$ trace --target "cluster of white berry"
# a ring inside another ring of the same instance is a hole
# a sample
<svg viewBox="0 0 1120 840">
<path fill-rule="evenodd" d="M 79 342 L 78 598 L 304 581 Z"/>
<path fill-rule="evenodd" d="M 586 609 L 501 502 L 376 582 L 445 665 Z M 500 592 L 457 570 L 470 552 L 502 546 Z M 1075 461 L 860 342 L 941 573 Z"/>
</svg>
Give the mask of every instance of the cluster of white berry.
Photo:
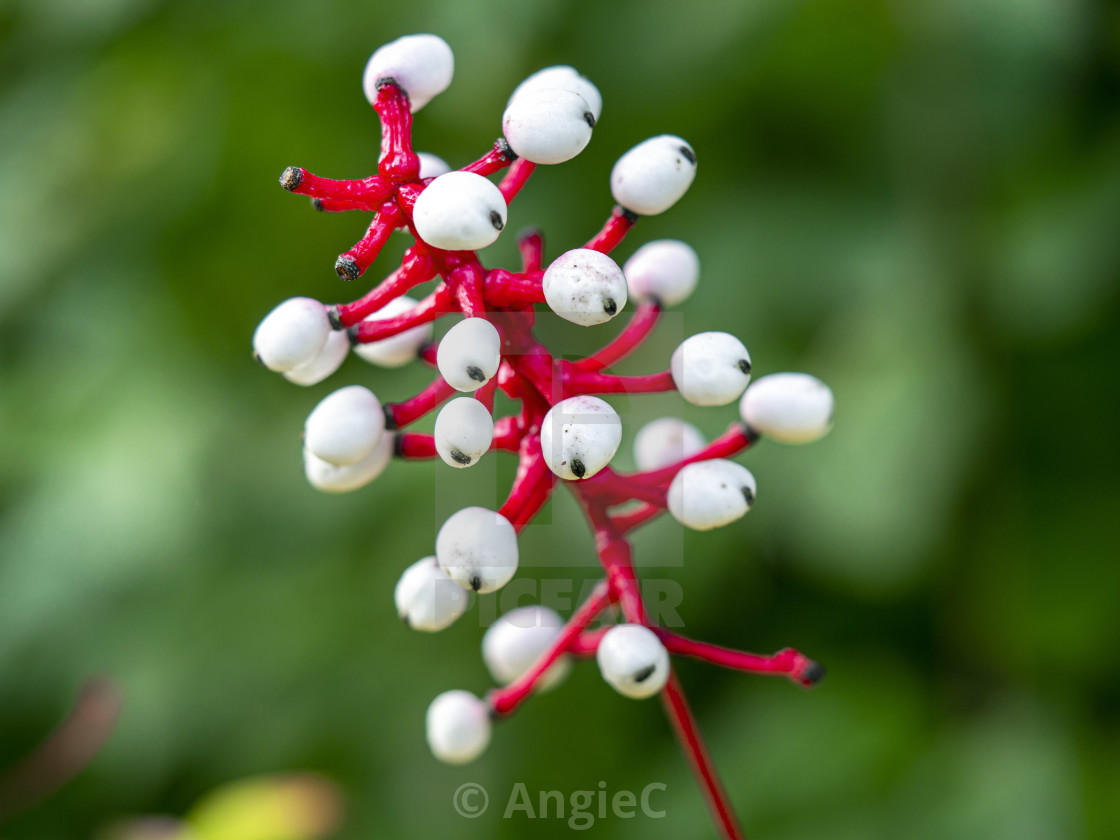
<svg viewBox="0 0 1120 840">
<path fill-rule="evenodd" d="M 668 377 L 685 400 L 699 406 L 724 406 L 736 401 L 749 436 L 803 444 L 823 436 L 830 427 L 834 398 L 823 382 L 803 373 L 779 373 L 751 382 L 751 358 L 742 341 L 724 332 L 702 332 L 683 341 L 669 359 Z M 518 567 L 517 531 L 506 515 L 481 507 L 466 507 L 449 517 L 436 536 L 434 553 L 406 569 L 394 591 L 397 612 L 413 629 L 436 632 L 452 624 L 467 608 L 469 591 L 489 593 L 508 583 Z M 600 249 L 578 248 L 559 255 L 538 277 L 544 303 L 560 317 L 585 327 L 605 323 L 620 313 L 629 300 L 669 307 L 685 300 L 698 283 L 699 261 L 693 249 L 682 241 L 662 240 L 642 245 L 622 267 Z M 370 341 L 357 342 L 323 303 L 302 296 L 282 302 L 261 321 L 252 340 L 257 360 L 301 386 L 317 384 L 338 369 L 350 350 L 371 364 L 394 368 L 417 358 L 432 338 L 428 322 Z M 327 395 L 307 416 L 303 441 L 305 474 L 312 485 L 326 492 L 348 492 L 367 484 L 383 471 L 394 453 L 395 427 L 387 426 L 385 407 L 368 388 L 352 384 Z M 597 87 L 571 67 L 557 66 L 534 73 L 513 91 L 502 119 L 503 138 L 514 155 L 534 164 L 556 164 L 573 158 L 587 146 L 603 105 Z M 451 170 L 440 158 L 423 154 L 411 220 L 421 243 L 434 251 L 469 252 L 493 243 L 507 226 L 508 206 L 502 191 L 484 174 Z M 537 437 L 547 469 L 566 482 L 585 482 L 607 468 L 622 442 L 623 422 L 609 402 L 585 392 L 554 401 L 542 419 L 522 432 Z M 684 195 L 696 174 L 696 155 L 682 138 L 662 134 L 640 143 L 617 160 L 609 180 L 613 198 L 629 217 L 663 213 Z M 753 474 L 732 460 L 713 458 L 683 464 L 666 488 L 664 507 L 684 526 L 704 530 L 733 523 L 752 507 L 757 489 Z M 431 34 L 403 37 L 375 51 L 366 68 L 362 87 L 372 104 L 387 79 L 407 93 L 413 113 L 450 85 L 454 59 L 445 41 Z M 595 653 L 604 680 L 626 697 L 643 698 L 660 692 L 670 675 L 669 653 L 656 632 L 640 623 L 624 623 L 603 632 Z M 497 682 L 507 685 L 525 674 L 556 640 L 565 624 L 556 613 L 540 605 L 509 612 L 487 630 L 482 643 L 484 661 Z M 474 395 L 504 370 L 503 335 L 487 317 L 467 317 L 455 324 L 439 342 L 434 361 L 445 382 L 456 391 Z M 436 698 L 427 713 L 428 741 L 437 758 L 454 763 L 469 761 L 486 749 L 492 713 L 487 701 L 464 691 L 449 691 Z M 492 447 L 496 430 L 491 408 L 473 395 L 448 400 L 435 418 L 434 452 L 452 468 L 471 467 Z M 634 455 L 642 472 L 662 470 L 698 454 L 708 445 L 699 430 L 679 419 L 663 418 L 643 426 L 634 439 Z M 364 319 L 368 322 L 397 318 L 415 309 L 417 301 L 401 295 Z M 559 656 L 535 688 L 551 688 L 566 676 L 571 657 Z"/>
</svg>

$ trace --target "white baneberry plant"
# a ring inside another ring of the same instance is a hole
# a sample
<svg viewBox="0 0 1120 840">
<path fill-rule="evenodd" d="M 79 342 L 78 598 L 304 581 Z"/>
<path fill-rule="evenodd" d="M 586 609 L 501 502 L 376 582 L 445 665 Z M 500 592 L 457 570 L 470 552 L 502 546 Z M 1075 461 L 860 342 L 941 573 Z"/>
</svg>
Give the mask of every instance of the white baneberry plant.
<svg viewBox="0 0 1120 840">
<path fill-rule="evenodd" d="M 371 364 L 394 368 L 417 358 L 439 370 L 431 385 L 407 400 L 384 404 L 365 386 L 346 385 L 323 399 L 307 417 L 304 439 L 305 473 L 312 486 L 329 493 L 354 491 L 376 478 L 392 459 L 441 459 L 454 468 L 469 468 L 491 450 L 517 453 L 520 466 L 506 502 L 496 511 L 471 505 L 451 515 L 435 535 L 434 552 L 406 568 L 393 596 L 402 621 L 416 630 L 437 631 L 453 623 L 466 609 L 469 591 L 494 592 L 512 579 L 518 567 L 518 536 L 561 482 L 578 499 L 593 532 L 604 577 L 567 620 L 540 606 L 510 611 L 489 629 L 483 643 L 483 659 L 500 686 L 483 698 L 458 690 L 444 692 L 427 709 L 427 738 L 435 757 L 457 765 L 480 756 L 489 742 L 492 722 L 512 714 L 534 691 L 558 685 L 575 659 L 595 657 L 606 683 L 628 698 L 660 697 L 724 837 L 743 837 L 671 664 L 671 655 L 688 656 L 746 672 L 781 675 L 808 687 L 822 678 L 823 667 L 792 648 L 765 657 L 698 642 L 654 625 L 643 606 L 627 534 L 666 511 L 688 528 L 703 530 L 731 524 L 752 508 L 757 490 L 753 474 L 731 459 L 765 436 L 788 443 L 806 443 L 824 436 L 832 421 L 833 397 L 827 386 L 808 374 L 778 373 L 751 382 L 751 358 L 741 340 L 724 332 L 702 332 L 681 342 L 665 371 L 643 376 L 618 376 L 608 370 L 649 336 L 665 306 L 682 303 L 697 285 L 700 261 L 691 246 L 672 239 L 644 244 L 621 269 L 609 255 L 642 216 L 663 213 L 685 194 L 696 174 L 697 156 L 686 140 L 667 134 L 641 141 L 619 159 L 609 177 L 615 209 L 600 231 L 582 247 L 569 250 L 544 267 L 542 236 L 534 231 L 520 235 L 521 270 L 486 269 L 475 252 L 503 235 L 511 203 L 537 166 L 568 161 L 588 145 L 603 105 L 596 87 L 570 66 L 548 67 L 517 86 L 502 118 L 503 137 L 481 159 L 453 172 L 442 159 L 412 149 L 412 114 L 450 85 L 454 61 L 449 46 L 435 35 L 413 35 L 378 48 L 367 64 L 362 87 L 382 122 L 381 152 L 376 175 L 357 180 L 331 180 L 291 166 L 279 178 L 286 190 L 310 197 L 316 210 L 375 212 L 365 236 L 334 263 L 340 278 L 353 281 L 367 271 L 394 230 L 405 229 L 415 240 L 396 270 L 354 302 L 328 306 L 303 296 L 284 301 L 264 318 L 252 339 L 257 360 L 299 385 L 316 384 L 338 369 L 349 348 Z M 740 400 L 740 420 L 709 444 L 693 426 L 673 417 L 654 420 L 635 435 L 636 474 L 617 472 L 609 465 L 621 442 L 623 421 L 602 395 L 675 391 L 696 406 L 723 406 Z M 636 304 L 628 324 L 597 353 L 574 362 L 556 358 L 534 335 L 534 307 L 544 304 L 563 319 L 591 328 L 620 315 L 629 299 Z M 432 321 L 443 316 L 461 317 L 437 345 L 430 343 Z M 433 436 L 406 430 L 418 419 L 439 408 Z M 493 417 L 498 389 L 521 407 L 511 416 Z M 436 288 L 419 301 L 405 293 L 434 279 Z M 592 626 L 619 607 L 625 623 Z M 509 169 L 497 185 L 489 177 Z"/>
</svg>

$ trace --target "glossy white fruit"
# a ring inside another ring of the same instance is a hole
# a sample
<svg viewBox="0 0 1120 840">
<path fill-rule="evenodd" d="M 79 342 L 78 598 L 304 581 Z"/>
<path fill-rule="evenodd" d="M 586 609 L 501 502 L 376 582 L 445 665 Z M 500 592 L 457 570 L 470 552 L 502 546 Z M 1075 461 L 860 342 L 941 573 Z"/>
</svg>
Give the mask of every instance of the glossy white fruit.
<svg viewBox="0 0 1120 840">
<path fill-rule="evenodd" d="M 595 120 L 599 119 L 602 107 L 602 100 L 600 92 L 594 84 L 572 67 L 565 65 L 555 65 L 535 72 L 520 83 L 510 96 L 507 106 L 523 95 L 540 90 L 561 89 L 575 92 L 585 100 Z"/>
<path fill-rule="evenodd" d="M 668 492 L 668 507 L 672 516 L 684 525 L 695 530 L 708 530 L 726 525 L 742 517 L 753 505 L 757 490 L 755 479 L 748 469 L 732 461 L 721 459 L 713 459 L 690 464 L 681 469 L 673 479 Z"/>
<path fill-rule="evenodd" d="M 500 365 L 501 340 L 497 329 L 485 318 L 467 318 L 455 324 L 440 341 L 437 350 L 437 367 L 447 383 L 457 390 L 465 392 L 473 392 L 488 382 L 497 372 Z"/>
<path fill-rule="evenodd" d="M 349 336 L 343 331 L 332 331 L 323 347 L 311 361 L 283 373 L 283 377 L 296 384 L 306 386 L 314 385 L 328 377 L 340 367 L 350 349 Z"/>
<path fill-rule="evenodd" d="M 452 467 L 463 468 L 473 465 L 490 447 L 493 434 L 493 421 L 490 411 L 479 401 L 470 397 L 461 397 L 449 401 L 440 411 L 436 418 L 434 430 L 435 447 L 442 460 Z"/>
<path fill-rule="evenodd" d="M 813 442 L 824 436 L 831 427 L 834 408 L 834 400 L 831 390 L 817 378 L 804 373 L 778 373 L 762 377 L 748 388 L 740 403 L 740 412 L 744 421 L 751 429 L 780 442 L 797 444 Z"/>
<path fill-rule="evenodd" d="M 433 247 L 446 250 L 474 250 L 483 248 L 495 242 L 506 224 L 507 206 L 499 188 L 483 176 L 471 172 L 451 171 L 434 179 L 420 194 L 413 208 L 413 221 L 417 232 L 422 240 Z"/>
<path fill-rule="evenodd" d="M 595 118 L 588 104 L 581 95 L 570 90 L 556 89 L 542 89 L 522 94 L 511 102 L 504 113 L 502 120 L 503 135 L 515 153 L 528 161 L 539 164 L 558 164 L 574 158 L 586 147 L 591 138 Z"/>
<path fill-rule="evenodd" d="M 630 295 L 638 301 L 656 300 L 665 306 L 674 306 L 686 300 L 696 287 L 699 277 L 699 259 L 693 248 L 687 244 L 678 240 L 665 239 L 652 241 L 640 247 L 624 265 L 623 269 Z"/>
<path fill-rule="evenodd" d="M 683 398 L 690 403 L 701 406 L 727 405 L 740 397 L 750 380 L 751 363 L 747 349 L 737 338 L 725 332 L 705 332 L 694 335 L 682 342 L 674 352 L 671 359 L 672 378 Z"/>
<path fill-rule="evenodd" d="M 403 366 L 415 360 L 421 347 L 430 340 L 432 332 L 431 324 L 423 324 L 375 342 L 354 344 L 353 352 L 367 362 L 386 368 L 395 368 Z M 414 307 L 418 301 L 407 295 L 402 295 L 391 300 L 379 310 L 366 317 L 364 321 L 378 321 L 403 315 Z"/>
<path fill-rule="evenodd" d="M 694 426 L 678 418 L 666 417 L 649 422 L 641 428 L 635 437 L 634 444 L 635 460 L 639 470 L 644 471 L 656 470 L 673 464 L 702 450 L 706 444 L 703 434 Z"/>
<path fill-rule="evenodd" d="M 480 507 L 467 507 L 450 516 L 438 532 L 436 542 L 436 555 L 443 570 L 461 587 L 483 593 L 495 591 L 505 585 L 515 574 L 518 564 L 517 536 L 510 522 L 499 513 Z"/>
<path fill-rule="evenodd" d="M 629 210 L 642 215 L 655 215 L 666 211 L 684 195 L 693 181 L 696 171 L 696 157 L 690 146 L 681 138 L 671 135 L 660 135 L 643 141 L 619 158 L 612 170 L 610 181 L 612 195 L 617 203 Z"/>
<path fill-rule="evenodd" d="M 564 253 L 549 265 L 543 276 L 542 287 L 548 306 L 560 317 L 582 326 L 591 326 L 607 322 L 623 309 L 627 300 L 627 285 L 622 270 L 610 257 L 597 251 L 580 248 Z"/>
<path fill-rule="evenodd" d="M 659 692 L 667 682 L 670 671 L 669 654 L 654 632 L 640 624 L 620 624 L 607 631 L 600 642 L 596 657 L 603 678 L 622 695 L 635 699 L 647 698 Z"/>
<path fill-rule="evenodd" d="M 341 466 L 323 460 L 305 448 L 303 452 L 304 468 L 305 475 L 311 485 L 322 492 L 335 493 L 351 492 L 368 484 L 378 477 L 392 460 L 394 449 L 394 435 L 386 431 L 381 437 L 374 449 L 366 456 L 355 463 Z"/>
<path fill-rule="evenodd" d="M 326 308 L 318 301 L 303 296 L 286 300 L 274 308 L 260 323 L 254 332 L 253 345 L 256 358 L 267 368 L 281 372 L 288 371 L 314 361 L 324 346 L 332 331 Z"/>
<path fill-rule="evenodd" d="M 566 399 L 551 407 L 542 421 L 540 435 L 543 456 L 549 469 L 564 480 L 588 479 L 607 466 L 620 445 L 622 432 L 621 419 L 615 410 L 603 400 L 593 396 L 583 395 Z"/>
<path fill-rule="evenodd" d="M 488 706 L 484 702 L 469 692 L 461 690 L 451 690 L 443 693 L 436 697 L 428 708 L 426 716 L 426 734 L 428 743 L 434 756 L 441 761 L 455 765 L 468 763 L 483 753 L 489 744 L 491 733 L 491 725 Z"/>
<path fill-rule="evenodd" d="M 553 643 L 563 628 L 564 622 L 555 611 L 541 605 L 530 605 L 509 611 L 496 620 L 487 630 L 482 641 L 483 659 L 495 681 L 507 685 L 522 676 Z M 570 657 L 562 656 L 547 670 L 537 685 L 539 691 L 548 691 L 560 684 L 571 670 Z"/>
<path fill-rule="evenodd" d="M 304 446 L 320 459 L 336 465 L 356 464 L 373 451 L 384 431 L 385 417 L 381 405 L 374 394 L 363 386 L 355 385 L 339 389 L 324 398 L 312 411 L 305 422 L 304 435 Z"/>
<path fill-rule="evenodd" d="M 450 579 L 440 567 L 435 556 L 429 556 L 409 566 L 403 573 L 394 590 L 394 600 L 398 614 L 411 628 L 428 632 L 436 632 L 449 626 L 462 615 L 468 606 L 469 598 L 468 593 Z"/>
<path fill-rule="evenodd" d="M 364 70 L 362 84 L 366 98 L 372 105 L 377 99 L 377 81 L 383 78 L 393 78 L 409 95 L 411 111 L 416 112 L 450 85 L 454 70 L 454 58 L 450 47 L 442 38 L 431 34 L 415 34 L 401 37 L 380 47 L 372 54 Z"/>
</svg>

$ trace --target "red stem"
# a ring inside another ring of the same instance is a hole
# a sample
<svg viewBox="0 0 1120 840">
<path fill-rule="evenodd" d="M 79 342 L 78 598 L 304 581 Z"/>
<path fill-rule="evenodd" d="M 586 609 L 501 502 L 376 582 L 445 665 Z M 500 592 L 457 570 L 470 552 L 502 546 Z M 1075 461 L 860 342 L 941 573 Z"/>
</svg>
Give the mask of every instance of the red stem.
<svg viewBox="0 0 1120 840">
<path fill-rule="evenodd" d="M 620 376 L 593 371 L 581 370 L 575 364 L 564 362 L 563 367 L 563 386 L 565 395 L 580 394 L 626 393 L 655 393 L 677 390 L 669 370 L 642 376 Z"/>
<path fill-rule="evenodd" d="M 417 326 L 428 323 L 445 314 L 456 311 L 454 296 L 443 284 L 416 305 L 412 310 L 399 316 L 371 321 L 362 321 L 353 327 L 357 343 L 371 343 L 400 333 Z"/>
<path fill-rule="evenodd" d="M 786 648 L 771 656 L 753 654 L 687 638 L 657 627 L 656 631 L 669 653 L 692 657 L 719 666 L 754 674 L 787 676 L 793 682 L 807 686 L 813 685 L 823 677 L 824 669 L 819 664 L 793 648 Z"/>
<path fill-rule="evenodd" d="M 363 238 L 346 252 L 340 255 L 336 262 L 336 271 L 343 280 L 353 280 L 362 275 L 376 259 L 392 232 L 404 223 L 403 217 L 395 202 L 389 201 L 382 205 Z"/>
<path fill-rule="evenodd" d="M 377 176 L 356 180 L 337 180 L 320 177 L 300 167 L 288 167 L 281 175 L 280 184 L 293 193 L 326 200 L 341 200 L 362 203 L 377 207 L 392 194 L 392 186 Z"/>
<path fill-rule="evenodd" d="M 419 159 L 412 147 L 412 119 L 410 102 L 407 93 L 392 79 L 378 81 L 376 101 L 373 106 L 381 119 L 382 127 L 381 153 L 378 165 L 379 173 L 383 179 L 394 185 L 415 181 L 419 174 Z"/>
<path fill-rule="evenodd" d="M 483 291 L 486 303 L 489 307 L 498 308 L 545 302 L 541 281 L 543 274 L 539 269 L 529 273 L 514 273 L 500 269 L 494 269 L 489 272 L 485 278 Z"/>
<path fill-rule="evenodd" d="M 431 459 L 437 457 L 434 439 L 433 435 L 413 432 L 399 432 L 395 441 L 395 453 L 397 457 L 413 460 Z"/>
<path fill-rule="evenodd" d="M 500 139 L 494 143 L 493 149 L 481 158 L 462 168 L 461 171 L 487 176 L 495 173 L 509 166 L 514 159 L 514 155 L 509 148 L 508 144 L 504 139 Z"/>
<path fill-rule="evenodd" d="M 607 254 L 617 246 L 636 223 L 638 217 L 616 205 L 611 216 L 601 230 L 583 247 Z"/>
<path fill-rule="evenodd" d="M 376 211 L 382 202 L 378 201 L 328 199 L 312 198 L 312 205 L 317 211 L 334 213 L 358 210 L 363 211 Z"/>
<path fill-rule="evenodd" d="M 499 184 L 499 188 L 507 204 L 511 202 L 525 185 L 535 168 L 534 164 L 522 158 L 514 161 L 509 171 Z"/>
<path fill-rule="evenodd" d="M 538 435 L 527 435 L 522 439 L 519 449 L 519 466 L 510 493 L 499 512 L 508 519 L 519 534 L 547 501 L 551 494 L 557 479 L 545 464 Z"/>
<path fill-rule="evenodd" d="M 526 275 L 540 270 L 543 256 L 543 237 L 539 230 L 531 229 L 521 234 L 518 239 L 518 247 L 522 260 L 522 270 Z"/>
<path fill-rule="evenodd" d="M 601 582 L 571 617 L 548 650 L 544 652 L 526 673 L 506 687 L 492 690 L 486 697 L 493 714 L 505 716 L 510 714 L 528 698 L 539 681 L 548 670 L 569 648 L 578 638 L 581 633 L 611 601 L 610 589 L 605 582 Z"/>
<path fill-rule="evenodd" d="M 626 356 L 640 345 L 649 335 L 657 324 L 661 311 L 660 305 L 653 302 L 642 302 L 636 309 L 627 325 L 613 340 L 592 356 L 574 363 L 574 367 L 580 370 L 597 371 L 612 365 Z"/>
<path fill-rule="evenodd" d="M 399 403 L 384 405 L 386 416 L 395 428 L 403 428 L 430 412 L 456 392 L 440 375 L 415 396 Z"/>
<path fill-rule="evenodd" d="M 699 783 L 714 821 L 724 840 L 745 840 L 745 834 L 734 812 L 732 804 L 720 779 L 676 673 L 672 671 L 665 687 L 661 693 L 662 704 L 681 746 Z"/>
<path fill-rule="evenodd" d="M 627 476 L 633 480 L 651 484 L 664 484 L 670 482 L 680 469 L 691 463 L 718 458 L 728 458 L 748 448 L 757 439 L 749 434 L 742 424 L 733 424 L 724 434 L 707 445 L 703 450 L 666 467 L 642 473 L 635 473 Z"/>
<path fill-rule="evenodd" d="M 435 267 L 425 247 L 419 244 L 406 251 L 401 267 L 394 272 L 366 295 L 352 303 L 336 305 L 337 318 L 342 327 L 350 327 L 383 308 L 389 301 L 398 297 L 417 285 L 431 280 L 436 274 Z"/>
</svg>

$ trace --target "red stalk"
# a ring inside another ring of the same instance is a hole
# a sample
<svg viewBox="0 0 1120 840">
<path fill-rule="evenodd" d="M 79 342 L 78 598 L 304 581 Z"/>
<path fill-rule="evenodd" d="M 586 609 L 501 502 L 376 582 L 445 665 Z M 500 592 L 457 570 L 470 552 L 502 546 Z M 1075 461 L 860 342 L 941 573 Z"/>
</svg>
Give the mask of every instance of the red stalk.
<svg viewBox="0 0 1120 840">
<path fill-rule="evenodd" d="M 657 324 L 661 310 L 656 302 L 642 302 L 633 313 L 628 324 L 613 340 L 592 356 L 574 363 L 574 367 L 579 370 L 597 371 L 616 363 L 637 348 L 649 335 Z"/>
<path fill-rule="evenodd" d="M 417 326 L 428 323 L 445 314 L 456 311 L 454 296 L 442 283 L 437 289 L 418 303 L 412 310 L 399 316 L 371 321 L 362 321 L 352 328 L 359 343 L 371 343 L 400 333 Z"/>
<path fill-rule="evenodd" d="M 617 246 L 637 222 L 637 216 L 616 205 L 611 216 L 601 230 L 583 247 L 608 254 Z"/>
<path fill-rule="evenodd" d="M 411 107 L 407 93 L 391 78 L 377 82 L 377 97 L 373 107 L 381 118 L 382 130 L 381 153 L 378 165 L 379 175 L 394 186 L 416 180 L 419 174 L 419 157 L 413 152 L 411 134 L 412 122 Z"/>
<path fill-rule="evenodd" d="M 520 157 L 512 165 L 509 171 L 499 184 L 499 188 L 507 204 L 511 202 L 525 185 L 535 168 L 534 164 Z"/>
</svg>

